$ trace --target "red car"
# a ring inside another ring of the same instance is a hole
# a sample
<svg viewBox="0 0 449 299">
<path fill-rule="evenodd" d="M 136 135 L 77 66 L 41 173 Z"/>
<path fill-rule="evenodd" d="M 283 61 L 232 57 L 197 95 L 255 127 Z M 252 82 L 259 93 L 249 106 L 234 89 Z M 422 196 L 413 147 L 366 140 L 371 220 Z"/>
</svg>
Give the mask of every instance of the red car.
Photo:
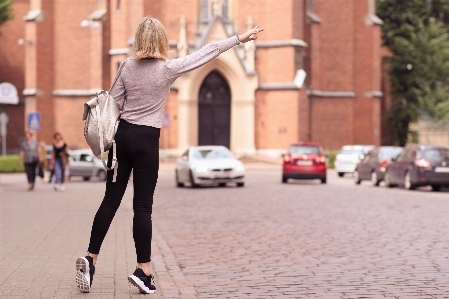
<svg viewBox="0 0 449 299">
<path fill-rule="evenodd" d="M 287 183 L 288 179 L 320 179 L 321 183 L 325 184 L 327 179 L 327 167 L 326 158 L 321 147 L 318 143 L 306 142 L 301 142 L 296 144 L 292 144 L 289 148 L 287 154 L 284 155 L 282 182 Z"/>
</svg>

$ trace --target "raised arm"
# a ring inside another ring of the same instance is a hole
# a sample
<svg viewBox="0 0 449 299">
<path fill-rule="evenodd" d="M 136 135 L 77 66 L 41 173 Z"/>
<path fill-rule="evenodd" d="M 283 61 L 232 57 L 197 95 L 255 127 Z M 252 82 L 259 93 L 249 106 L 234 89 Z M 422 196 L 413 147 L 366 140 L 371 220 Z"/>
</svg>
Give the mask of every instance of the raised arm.
<svg viewBox="0 0 449 299">
<path fill-rule="evenodd" d="M 257 25 L 257 26 L 241 35 L 237 35 L 221 41 L 209 43 L 193 53 L 183 58 L 179 58 L 167 61 L 166 66 L 168 68 L 172 78 L 176 78 L 197 68 L 209 62 L 227 50 L 240 43 L 245 43 L 256 39 L 258 33 L 264 30 Z"/>
<path fill-rule="evenodd" d="M 236 35 L 232 37 L 222 41 L 209 43 L 204 46 L 186 57 L 166 61 L 166 66 L 168 69 L 171 78 L 176 78 L 197 68 L 207 63 L 234 46 L 240 43 Z"/>
</svg>

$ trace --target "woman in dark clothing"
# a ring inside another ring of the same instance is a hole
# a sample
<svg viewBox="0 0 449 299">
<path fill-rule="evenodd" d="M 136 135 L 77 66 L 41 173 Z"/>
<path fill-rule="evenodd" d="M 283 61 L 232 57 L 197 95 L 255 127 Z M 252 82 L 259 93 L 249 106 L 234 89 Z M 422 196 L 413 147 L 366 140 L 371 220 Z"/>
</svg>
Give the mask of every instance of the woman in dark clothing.
<svg viewBox="0 0 449 299">
<path fill-rule="evenodd" d="M 54 188 L 57 192 L 57 190 L 64 191 L 65 189 L 64 185 L 65 179 L 65 168 L 67 164 L 68 152 L 68 146 L 64 141 L 60 133 L 56 132 L 53 137 L 54 138 L 53 151 L 54 168 L 55 174 L 55 183 Z"/>
<path fill-rule="evenodd" d="M 39 162 L 41 158 L 40 156 L 39 145 L 37 141 L 33 136 L 34 135 L 28 129 L 25 133 L 25 139 L 21 142 L 19 156 L 19 166 L 23 161 L 25 168 L 29 185 L 28 190 L 30 191 L 34 189 L 35 180 L 36 176 L 36 169 Z"/>
<path fill-rule="evenodd" d="M 255 40 L 257 33 L 263 30 L 257 26 L 243 34 L 230 37 L 224 40 L 210 43 L 193 53 L 182 58 L 168 59 L 169 44 L 165 29 L 159 21 L 145 16 L 141 21 L 136 32 L 131 55 L 117 76 L 110 93 L 122 111 L 120 122 L 115 136 L 118 166 L 116 181 L 113 182 L 113 171 L 108 171 L 105 195 L 93 222 L 87 256 L 78 258 L 76 262 L 77 275 L 75 279 L 78 289 L 82 292 L 90 292 L 91 285 L 100 248 L 124 194 L 132 171 L 134 191 L 133 206 L 134 213 L 133 224 L 133 234 L 137 258 L 137 267 L 133 274 L 128 277 L 129 282 L 138 288 L 141 293 L 149 294 L 156 291 L 150 266 L 151 256 L 152 220 L 151 221 L 153 197 L 158 177 L 159 159 L 159 140 L 164 108 L 171 86 L 177 78 L 211 61 L 224 52 L 239 44 Z M 111 166 L 112 156 L 110 152 L 108 161 Z"/>
</svg>

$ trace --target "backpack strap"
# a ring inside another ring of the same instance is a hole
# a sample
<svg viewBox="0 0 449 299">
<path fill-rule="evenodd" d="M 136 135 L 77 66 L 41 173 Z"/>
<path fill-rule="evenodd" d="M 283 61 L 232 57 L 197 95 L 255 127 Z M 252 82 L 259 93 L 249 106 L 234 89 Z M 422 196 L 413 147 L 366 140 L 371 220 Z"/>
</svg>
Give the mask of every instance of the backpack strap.
<svg viewBox="0 0 449 299">
<path fill-rule="evenodd" d="M 104 157 L 105 150 L 104 152 L 103 133 L 102 127 L 100 124 L 98 127 L 99 131 L 100 145 L 101 156 L 102 162 L 104 166 L 107 170 L 114 170 L 114 173 L 112 182 L 116 182 L 116 178 L 118 169 L 118 163 L 116 155 L 116 144 L 114 139 L 113 142 L 113 156 L 112 161 L 111 168 L 108 167 Z M 95 110 L 97 115 L 97 119 L 100 119 L 100 109 L 98 104 L 95 108 Z"/>
<path fill-rule="evenodd" d="M 109 90 L 109 93 L 113 87 L 120 76 L 121 73 L 126 63 L 127 59 L 126 58 L 120 66 L 117 72 L 113 82 Z M 126 100 L 126 96 L 123 105 L 124 106 L 120 108 L 120 111 L 123 111 L 125 104 Z"/>
<path fill-rule="evenodd" d="M 105 150 L 104 152 L 103 133 L 102 126 L 99 125 L 98 128 L 99 128 L 100 146 L 101 156 L 102 162 L 106 170 L 114 170 L 113 178 L 112 182 L 116 182 L 117 173 L 118 169 L 118 161 L 116 155 L 116 145 L 115 140 L 111 141 L 113 142 L 113 154 L 111 168 L 108 167 L 104 157 Z M 121 64 L 112 84 L 109 90 L 110 91 L 113 87 L 118 79 L 126 63 L 127 59 L 125 59 L 125 61 Z M 95 105 L 95 110 L 97 117 L 97 119 L 100 120 L 100 109 L 99 105 Z M 85 107 L 85 110 L 83 115 L 83 119 L 87 118 L 87 107 Z M 109 92 L 105 95 L 109 97 Z"/>
</svg>

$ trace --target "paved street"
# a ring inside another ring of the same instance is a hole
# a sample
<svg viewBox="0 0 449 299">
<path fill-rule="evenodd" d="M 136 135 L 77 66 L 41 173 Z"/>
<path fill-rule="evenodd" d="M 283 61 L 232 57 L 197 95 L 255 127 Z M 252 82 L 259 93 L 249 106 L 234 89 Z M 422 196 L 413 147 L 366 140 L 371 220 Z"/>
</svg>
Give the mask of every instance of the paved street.
<svg viewBox="0 0 449 299">
<path fill-rule="evenodd" d="M 350 177 L 338 178 L 333 171 L 329 171 L 328 185 L 323 185 L 316 181 L 297 181 L 286 185 L 281 183 L 280 169 L 271 165 L 254 164 L 249 167 L 245 188 L 175 188 L 173 171 L 168 167 L 162 168 L 155 196 L 153 238 L 153 266 L 158 284 L 158 293 L 147 298 L 420 298 L 449 298 L 449 191 L 435 193 L 426 188 L 414 191 L 371 186 L 369 181 L 355 187 Z M 66 192 L 54 192 L 48 184 L 38 184 L 35 192 L 27 192 L 24 176 L 1 176 L 0 181 L 0 259 L 0 298 L 142 298 L 136 288 L 128 285 L 126 276 L 133 272 L 135 265 L 134 246 L 131 233 L 132 213 L 132 186 L 130 186 L 103 245 L 90 294 L 79 294 L 74 284 L 75 259 L 86 252 L 92 220 L 104 193 L 104 183 L 75 181 L 68 184 Z"/>
</svg>

